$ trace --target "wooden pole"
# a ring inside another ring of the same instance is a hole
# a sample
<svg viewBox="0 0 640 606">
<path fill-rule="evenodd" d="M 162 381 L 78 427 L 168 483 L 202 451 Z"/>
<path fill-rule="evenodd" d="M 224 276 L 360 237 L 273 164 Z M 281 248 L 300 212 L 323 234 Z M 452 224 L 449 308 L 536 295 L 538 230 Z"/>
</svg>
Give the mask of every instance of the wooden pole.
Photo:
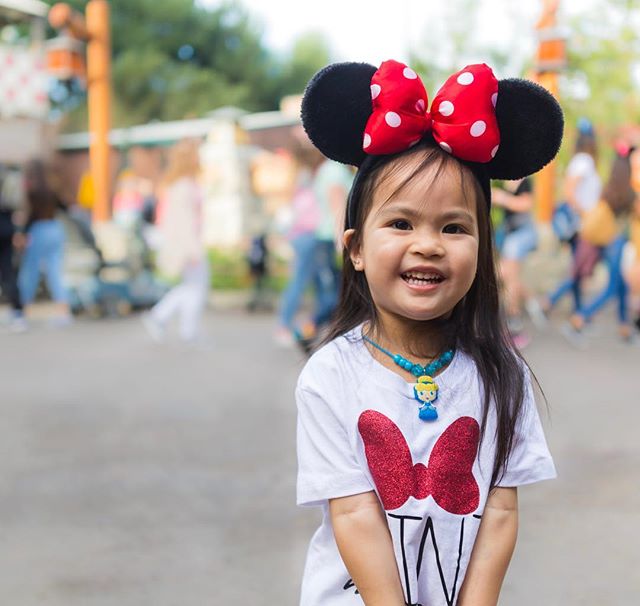
<svg viewBox="0 0 640 606">
<path fill-rule="evenodd" d="M 550 223 L 552 217 L 555 204 L 556 188 L 557 164 L 555 159 L 538 172 L 535 179 L 535 195 L 537 203 L 536 212 L 538 221 L 546 223 Z M 558 98 L 558 74 L 554 72 L 546 72 L 538 76 L 538 83 L 549 91 L 554 97 Z M 546 136 L 542 132 L 540 136 Z"/>
<path fill-rule="evenodd" d="M 564 35 L 558 27 L 557 20 L 557 12 L 559 8 L 560 0 L 543 0 L 543 9 L 542 14 L 536 26 L 538 33 L 539 42 L 536 60 L 536 81 L 559 100 L 559 73 L 566 64 L 566 55 Z M 556 181 L 556 160 L 546 166 L 536 175 L 535 186 L 537 217 L 540 222 L 550 223 L 555 203 Z M 544 132 L 539 136 L 545 136 Z"/>
<path fill-rule="evenodd" d="M 90 142 L 90 162 L 95 194 L 93 217 L 93 222 L 106 222 L 110 217 L 111 180 L 109 134 L 111 123 L 111 53 L 110 30 L 110 8 L 107 0 L 91 0 L 86 6 L 86 27 L 88 35 L 87 56 L 88 102 Z"/>
</svg>

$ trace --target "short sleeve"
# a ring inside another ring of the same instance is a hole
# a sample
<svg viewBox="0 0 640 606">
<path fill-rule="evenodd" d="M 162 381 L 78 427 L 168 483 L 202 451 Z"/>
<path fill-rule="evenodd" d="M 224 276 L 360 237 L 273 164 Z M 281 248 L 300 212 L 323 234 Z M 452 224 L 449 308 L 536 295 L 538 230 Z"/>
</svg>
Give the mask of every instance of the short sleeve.
<svg viewBox="0 0 640 606">
<path fill-rule="evenodd" d="M 539 414 L 535 402 L 531 381 L 528 372 L 525 378 L 525 394 L 523 415 L 517 427 L 513 448 L 504 473 L 497 485 L 501 487 L 515 487 L 555 478 L 557 473 L 546 442 Z"/>
<path fill-rule="evenodd" d="M 297 505 L 318 505 L 331 498 L 337 498 L 370 491 L 374 488 L 360 466 L 346 430 L 341 419 L 340 411 L 331 405 L 326 398 L 314 391 L 299 386 L 296 391 L 296 400 L 298 409 L 297 432 L 298 473 L 297 484 Z"/>
<path fill-rule="evenodd" d="M 584 177 L 595 171 L 595 164 L 593 159 L 588 153 L 581 153 L 574 156 L 569 163 L 566 170 L 566 175 L 572 177 Z"/>
</svg>

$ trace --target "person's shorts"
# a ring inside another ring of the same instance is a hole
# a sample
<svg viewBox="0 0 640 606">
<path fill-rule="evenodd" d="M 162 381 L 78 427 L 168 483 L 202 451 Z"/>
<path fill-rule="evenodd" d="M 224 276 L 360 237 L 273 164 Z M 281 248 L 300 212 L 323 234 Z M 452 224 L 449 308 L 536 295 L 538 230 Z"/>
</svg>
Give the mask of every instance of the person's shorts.
<svg viewBox="0 0 640 606">
<path fill-rule="evenodd" d="M 505 259 L 521 261 L 531 252 L 536 249 L 538 242 L 538 235 L 535 225 L 531 223 L 506 234 L 502 245 L 501 256 Z"/>
</svg>

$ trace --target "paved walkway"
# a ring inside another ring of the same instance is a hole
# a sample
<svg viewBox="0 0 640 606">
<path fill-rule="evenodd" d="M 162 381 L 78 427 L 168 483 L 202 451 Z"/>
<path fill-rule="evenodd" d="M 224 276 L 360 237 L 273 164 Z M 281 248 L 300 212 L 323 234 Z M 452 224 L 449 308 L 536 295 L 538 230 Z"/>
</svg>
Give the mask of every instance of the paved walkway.
<svg viewBox="0 0 640 606">
<path fill-rule="evenodd" d="M 317 512 L 295 508 L 295 415 L 292 389 L 303 360 L 295 351 L 278 349 L 271 343 L 272 318 L 221 310 L 207 314 L 207 329 L 215 341 L 212 351 L 189 351 L 175 345 L 159 347 L 150 343 L 136 318 L 108 321 L 80 321 L 64 332 L 53 332 L 38 324 L 28 335 L 0 335 L 0 455 L 0 593 L 2 603 L 17 606 L 193 606 L 218 605 L 295 606 L 306 545 L 318 521 Z M 548 434 L 561 479 L 521 490 L 521 537 L 501 600 L 501 606 L 636 606 L 640 592 L 640 490 L 639 395 L 640 349 L 618 344 L 607 320 L 587 351 L 574 351 L 552 331 L 534 341 L 526 352 L 548 395 L 552 421 Z"/>
</svg>

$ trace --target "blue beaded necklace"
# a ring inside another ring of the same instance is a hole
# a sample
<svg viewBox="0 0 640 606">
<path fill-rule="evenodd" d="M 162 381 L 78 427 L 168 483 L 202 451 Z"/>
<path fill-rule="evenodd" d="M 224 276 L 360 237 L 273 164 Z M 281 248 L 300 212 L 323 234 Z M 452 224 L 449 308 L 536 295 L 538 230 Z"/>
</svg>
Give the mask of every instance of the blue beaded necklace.
<svg viewBox="0 0 640 606">
<path fill-rule="evenodd" d="M 450 363 L 454 356 L 454 350 L 450 349 L 441 354 L 437 359 L 424 366 L 410 361 L 398 354 L 393 354 L 363 334 L 363 339 L 388 356 L 400 367 L 414 375 L 417 381 L 414 387 L 414 397 L 420 403 L 419 414 L 419 418 L 425 421 L 435 421 L 439 416 L 434 404 L 438 397 L 439 388 L 432 376 L 443 367 Z"/>
</svg>

